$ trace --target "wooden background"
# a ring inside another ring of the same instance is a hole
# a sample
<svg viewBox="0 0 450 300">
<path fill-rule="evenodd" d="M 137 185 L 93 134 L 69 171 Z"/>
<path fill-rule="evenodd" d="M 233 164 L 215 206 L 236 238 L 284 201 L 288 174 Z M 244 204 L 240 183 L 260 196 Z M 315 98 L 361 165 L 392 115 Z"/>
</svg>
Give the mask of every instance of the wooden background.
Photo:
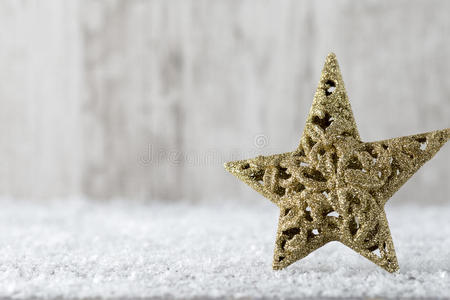
<svg viewBox="0 0 450 300">
<path fill-rule="evenodd" d="M 0 8 L 0 195 L 39 200 L 85 195 L 92 199 L 161 200 L 198 202 L 217 201 L 262 201 L 259 196 L 223 170 L 223 161 L 292 150 L 298 143 L 326 55 L 330 50 L 337 54 L 362 138 L 369 141 L 450 127 L 450 2 L 443 0 L 421 1 L 313 1 L 201 0 L 97 1 L 85 0 L 9 1 L 1 0 Z M 447 202 L 450 191 L 450 146 L 448 145 L 396 194 L 396 201 Z"/>
</svg>

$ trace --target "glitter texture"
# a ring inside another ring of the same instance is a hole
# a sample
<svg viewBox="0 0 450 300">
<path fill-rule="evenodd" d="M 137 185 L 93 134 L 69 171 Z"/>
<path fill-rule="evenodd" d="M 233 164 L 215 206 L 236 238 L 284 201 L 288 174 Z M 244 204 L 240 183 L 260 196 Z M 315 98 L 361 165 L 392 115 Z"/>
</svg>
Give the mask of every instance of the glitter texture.
<svg viewBox="0 0 450 300">
<path fill-rule="evenodd" d="M 225 163 L 225 168 L 230 172 L 276 204 L 280 209 L 280 215 L 273 264 L 273 269 L 281 269 L 301 259 L 328 242 L 339 241 L 386 270 L 393 273 L 399 268 L 384 208 L 386 201 L 427 161 L 432 158 L 450 138 L 450 129 L 436 131 L 375 142 L 362 142 L 360 138 L 335 55 L 332 53 L 328 55 L 299 146 L 295 151 L 291 152 Z"/>
</svg>

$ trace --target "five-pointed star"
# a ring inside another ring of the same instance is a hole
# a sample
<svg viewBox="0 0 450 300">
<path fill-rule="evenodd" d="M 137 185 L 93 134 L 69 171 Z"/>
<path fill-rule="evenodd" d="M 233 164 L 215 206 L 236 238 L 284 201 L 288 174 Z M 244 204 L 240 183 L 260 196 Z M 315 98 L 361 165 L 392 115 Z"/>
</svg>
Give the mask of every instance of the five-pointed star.
<svg viewBox="0 0 450 300">
<path fill-rule="evenodd" d="M 335 55 L 332 53 L 328 55 L 299 146 L 295 151 L 271 156 L 259 156 L 253 159 L 230 162 L 225 164 L 226 169 L 276 204 L 280 209 L 279 223 L 273 265 L 273 269 L 281 269 L 306 256 L 318 248 L 331 241 L 339 241 L 391 273 L 399 269 L 392 240 L 384 210 L 384 204 L 423 164 L 434 156 L 450 137 L 450 129 L 443 130 L 375 142 L 362 142 L 356 126 Z"/>
</svg>

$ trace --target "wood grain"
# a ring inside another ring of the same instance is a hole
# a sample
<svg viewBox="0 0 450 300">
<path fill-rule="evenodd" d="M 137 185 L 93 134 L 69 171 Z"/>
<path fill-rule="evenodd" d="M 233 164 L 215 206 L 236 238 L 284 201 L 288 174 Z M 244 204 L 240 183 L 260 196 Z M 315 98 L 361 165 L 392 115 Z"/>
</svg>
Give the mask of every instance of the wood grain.
<svg viewBox="0 0 450 300">
<path fill-rule="evenodd" d="M 235 198 L 241 201 L 263 201 L 249 189 L 242 186 L 223 170 L 223 161 L 293 150 L 297 146 L 326 55 L 333 50 L 337 55 L 362 139 L 375 140 L 450 127 L 450 78 L 447 74 L 450 67 L 450 21 L 448 14 L 450 3 L 444 0 L 420 1 L 280 1 L 135 0 L 91 1 L 86 0 L 52 1 L 0 1 L 0 100 L 2 105 L 0 123 L 0 153 L 4 159 L 0 173 L 0 195 L 38 199 L 82 195 L 95 199 L 123 198 L 150 201 L 154 199 L 200 201 Z M 397 194 L 398 201 L 443 201 L 450 192 L 449 181 L 450 149 L 446 147 Z M 428 190 L 434 190 L 435 199 L 422 199 Z"/>
</svg>

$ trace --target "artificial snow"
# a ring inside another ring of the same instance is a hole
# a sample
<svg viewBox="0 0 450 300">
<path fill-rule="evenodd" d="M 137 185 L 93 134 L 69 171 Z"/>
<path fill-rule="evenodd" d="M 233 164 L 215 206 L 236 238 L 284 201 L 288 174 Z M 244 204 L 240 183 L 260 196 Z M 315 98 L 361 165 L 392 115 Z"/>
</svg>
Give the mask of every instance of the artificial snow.
<svg viewBox="0 0 450 300">
<path fill-rule="evenodd" d="M 450 297 L 450 203 L 443 206 L 387 205 L 386 210 L 401 270 L 392 275 L 338 242 L 330 243 L 284 270 L 274 272 L 271 267 L 278 213 L 275 206 L 261 198 L 261 204 L 240 206 L 223 204 L 194 205 L 184 204 L 129 204 L 125 202 L 99 203 L 77 200 L 64 200 L 43 204 L 0 200 L 0 297 L 23 298 L 132 298 L 141 297 L 198 298 L 202 297 L 219 298 L 263 297 L 267 298 L 324 297 Z"/>
</svg>

